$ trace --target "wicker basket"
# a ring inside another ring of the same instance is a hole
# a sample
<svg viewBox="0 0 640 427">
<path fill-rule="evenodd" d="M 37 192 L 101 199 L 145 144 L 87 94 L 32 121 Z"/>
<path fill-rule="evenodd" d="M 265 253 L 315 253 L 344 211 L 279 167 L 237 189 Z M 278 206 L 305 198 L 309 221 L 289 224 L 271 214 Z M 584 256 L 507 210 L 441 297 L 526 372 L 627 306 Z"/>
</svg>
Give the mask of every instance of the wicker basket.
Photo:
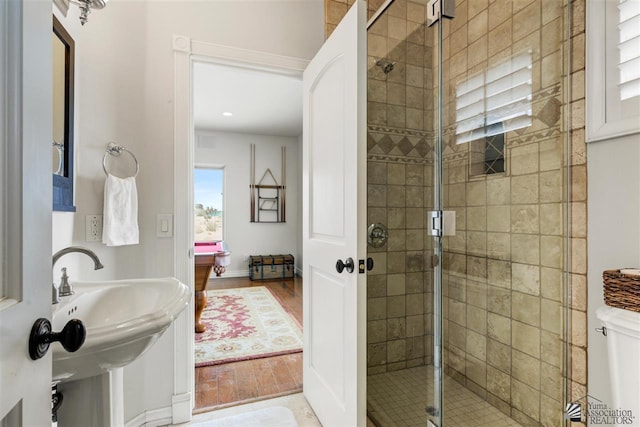
<svg viewBox="0 0 640 427">
<path fill-rule="evenodd" d="M 618 270 L 607 270 L 603 272 L 604 294 L 604 300 L 605 304 L 613 307 L 620 308 L 636 312 L 640 312 L 640 276 L 634 275 L 623 274 Z"/>
</svg>

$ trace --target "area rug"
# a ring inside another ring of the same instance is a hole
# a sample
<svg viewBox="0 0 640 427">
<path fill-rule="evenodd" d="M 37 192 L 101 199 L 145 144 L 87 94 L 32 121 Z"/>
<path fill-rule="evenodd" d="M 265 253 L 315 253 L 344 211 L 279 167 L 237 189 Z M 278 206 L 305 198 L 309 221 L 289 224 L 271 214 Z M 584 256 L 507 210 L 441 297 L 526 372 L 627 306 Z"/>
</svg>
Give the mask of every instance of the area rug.
<svg viewBox="0 0 640 427">
<path fill-rule="evenodd" d="M 207 291 L 208 301 L 200 319 L 206 326 L 205 332 L 195 334 L 195 355 L 196 367 L 208 366 L 237 361 L 254 359 L 298 352 L 302 352 L 302 330 L 293 317 L 288 314 L 270 291 L 264 286 Z"/>
<path fill-rule="evenodd" d="M 280 406 L 276 406 L 230 416 L 214 420 L 206 421 L 189 425 L 192 427 L 298 427 L 293 413 L 290 409 Z"/>
</svg>

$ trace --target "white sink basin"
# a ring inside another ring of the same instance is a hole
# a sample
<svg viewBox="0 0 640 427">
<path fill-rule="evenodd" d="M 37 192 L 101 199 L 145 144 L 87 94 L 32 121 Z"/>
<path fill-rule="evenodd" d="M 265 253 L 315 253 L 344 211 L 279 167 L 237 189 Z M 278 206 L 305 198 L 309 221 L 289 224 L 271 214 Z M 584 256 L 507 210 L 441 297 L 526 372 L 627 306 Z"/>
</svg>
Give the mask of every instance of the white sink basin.
<svg viewBox="0 0 640 427">
<path fill-rule="evenodd" d="M 53 331 L 60 331 L 69 320 L 75 318 L 80 319 L 86 327 L 86 340 L 82 347 L 74 353 L 67 352 L 57 343 L 52 345 L 53 357 L 53 381 L 64 381 L 75 380 L 102 374 L 112 369 L 127 365 L 144 353 L 162 334 L 170 325 L 180 312 L 186 308 L 191 294 L 185 285 L 174 278 L 161 278 L 159 279 L 143 279 L 97 282 L 72 282 L 74 295 L 60 298 L 60 303 L 53 305 L 52 326 Z"/>
</svg>

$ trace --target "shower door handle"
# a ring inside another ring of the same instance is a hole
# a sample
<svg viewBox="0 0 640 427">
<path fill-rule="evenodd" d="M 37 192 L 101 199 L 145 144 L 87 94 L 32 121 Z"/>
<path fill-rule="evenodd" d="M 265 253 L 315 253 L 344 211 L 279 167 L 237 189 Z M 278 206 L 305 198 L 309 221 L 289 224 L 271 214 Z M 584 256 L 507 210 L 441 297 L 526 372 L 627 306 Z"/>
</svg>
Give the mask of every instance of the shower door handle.
<svg viewBox="0 0 640 427">
<path fill-rule="evenodd" d="M 348 273 L 352 273 L 354 271 L 355 263 L 354 265 L 354 260 L 350 257 L 348 258 L 347 258 L 345 262 L 339 259 L 336 263 L 336 269 L 338 273 L 342 273 L 345 267 Z"/>
</svg>

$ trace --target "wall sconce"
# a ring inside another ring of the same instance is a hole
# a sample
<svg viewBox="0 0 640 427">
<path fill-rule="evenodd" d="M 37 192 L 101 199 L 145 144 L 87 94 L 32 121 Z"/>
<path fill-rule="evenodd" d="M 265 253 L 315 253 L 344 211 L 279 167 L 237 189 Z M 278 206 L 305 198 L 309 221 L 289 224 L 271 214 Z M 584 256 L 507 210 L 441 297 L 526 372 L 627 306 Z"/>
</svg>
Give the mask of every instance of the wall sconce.
<svg viewBox="0 0 640 427">
<path fill-rule="evenodd" d="M 65 17 L 67 16 L 68 6 L 69 8 L 69 2 L 78 6 L 80 10 L 80 21 L 83 26 L 88 20 L 88 15 L 91 13 L 91 9 L 101 9 L 105 7 L 108 0 L 53 0 L 54 4 L 61 10 Z"/>
</svg>

